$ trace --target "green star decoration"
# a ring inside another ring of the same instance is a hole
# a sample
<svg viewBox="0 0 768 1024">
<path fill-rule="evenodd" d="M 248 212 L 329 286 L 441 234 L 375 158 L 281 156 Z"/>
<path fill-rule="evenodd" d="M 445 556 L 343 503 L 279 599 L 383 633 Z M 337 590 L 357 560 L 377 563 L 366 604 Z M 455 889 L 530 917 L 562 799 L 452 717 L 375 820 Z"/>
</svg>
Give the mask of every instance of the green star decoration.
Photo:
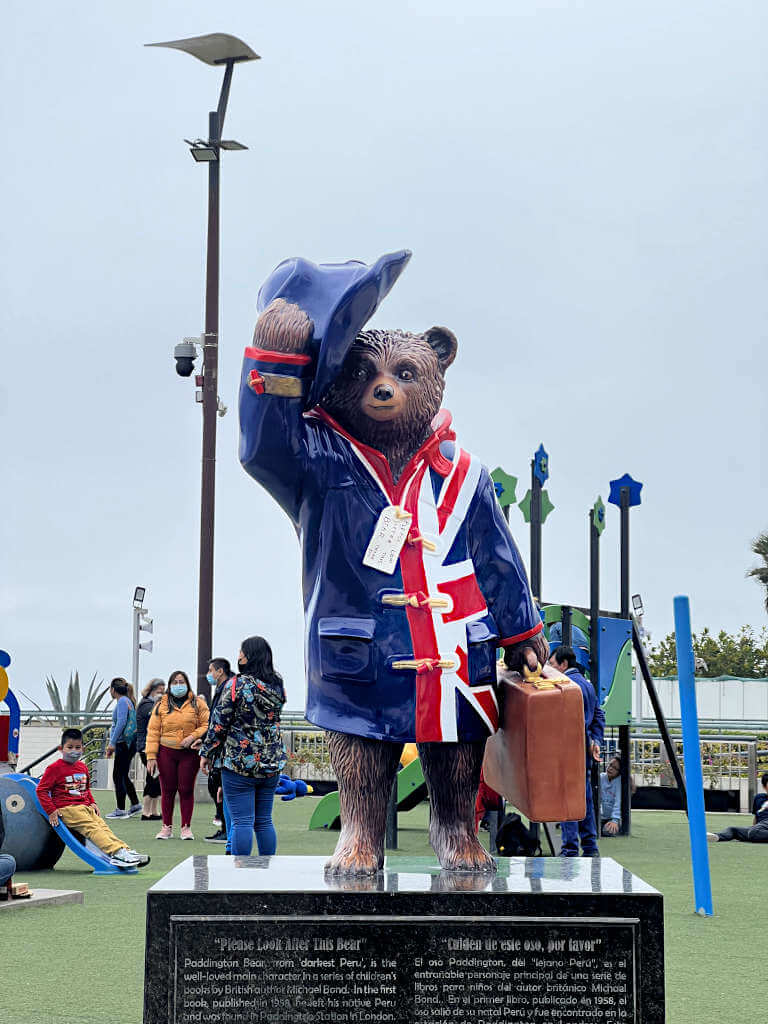
<svg viewBox="0 0 768 1024">
<path fill-rule="evenodd" d="M 541 490 L 541 522 L 544 523 L 549 514 L 556 508 L 552 503 L 546 490 Z M 523 499 L 518 503 L 526 523 L 531 523 L 531 509 L 532 493 L 530 488 L 526 493 Z"/>
<path fill-rule="evenodd" d="M 517 477 L 507 474 L 501 467 L 497 467 L 491 474 L 491 478 L 493 482 L 499 504 L 503 508 L 516 503 L 516 486 L 518 481 Z"/>
<path fill-rule="evenodd" d="M 519 506 L 522 512 L 525 523 L 531 523 L 531 499 L 532 493 L 530 489 L 529 489 L 523 498 L 519 503 Z"/>
<path fill-rule="evenodd" d="M 542 490 L 541 495 L 541 520 L 543 524 L 552 510 L 553 511 L 555 507 L 553 503 L 552 503 L 546 490 Z"/>
<path fill-rule="evenodd" d="M 601 535 L 605 528 L 605 508 L 602 499 L 599 495 L 592 509 L 592 522 L 599 535 Z"/>
</svg>

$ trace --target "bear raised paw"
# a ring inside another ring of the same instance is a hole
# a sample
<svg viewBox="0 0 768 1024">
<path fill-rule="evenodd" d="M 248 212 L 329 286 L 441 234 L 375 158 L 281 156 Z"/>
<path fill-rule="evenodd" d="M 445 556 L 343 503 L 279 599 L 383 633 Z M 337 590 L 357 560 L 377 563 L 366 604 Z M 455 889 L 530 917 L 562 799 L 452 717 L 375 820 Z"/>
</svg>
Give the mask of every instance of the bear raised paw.
<svg viewBox="0 0 768 1024">
<path fill-rule="evenodd" d="M 326 870 L 339 875 L 376 873 L 383 865 L 386 806 L 404 743 L 416 741 L 430 797 L 430 841 L 444 870 L 492 872 L 495 863 L 476 838 L 473 812 L 486 738 L 497 729 L 496 650 L 501 646 L 511 667 L 547 660 L 548 650 L 520 556 L 501 513 L 488 471 L 456 443 L 449 413 L 441 408 L 445 372 L 456 356 L 457 340 L 449 329 L 434 326 L 422 334 L 363 328 L 407 261 L 408 253 L 395 253 L 370 266 L 356 263 L 317 266 L 301 259 L 281 264 L 262 288 L 253 345 L 246 350 L 241 391 L 241 462 L 289 514 L 302 543 L 308 721 L 326 730 L 331 759 L 339 784 L 342 832 Z"/>
</svg>

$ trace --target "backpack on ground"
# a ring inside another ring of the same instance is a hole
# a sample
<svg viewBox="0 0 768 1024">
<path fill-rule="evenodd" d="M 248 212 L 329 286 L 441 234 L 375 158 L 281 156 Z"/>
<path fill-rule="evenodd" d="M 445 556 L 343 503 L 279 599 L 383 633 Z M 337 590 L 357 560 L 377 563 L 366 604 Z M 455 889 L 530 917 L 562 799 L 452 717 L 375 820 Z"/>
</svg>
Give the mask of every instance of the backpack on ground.
<svg viewBox="0 0 768 1024">
<path fill-rule="evenodd" d="M 514 813 L 507 814 L 497 832 L 496 841 L 496 847 L 501 856 L 541 856 L 541 847 L 531 827 L 526 827 L 519 814 Z"/>
</svg>

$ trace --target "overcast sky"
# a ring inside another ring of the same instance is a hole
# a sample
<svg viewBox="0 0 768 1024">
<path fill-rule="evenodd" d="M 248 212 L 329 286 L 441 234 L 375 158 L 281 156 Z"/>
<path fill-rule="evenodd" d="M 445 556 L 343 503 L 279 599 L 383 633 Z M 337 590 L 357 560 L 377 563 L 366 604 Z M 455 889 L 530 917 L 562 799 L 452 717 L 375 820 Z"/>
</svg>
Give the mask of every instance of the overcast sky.
<svg viewBox="0 0 768 1024">
<path fill-rule="evenodd" d="M 524 496 L 532 453 L 542 441 L 552 457 L 548 492 L 556 507 L 543 529 L 544 596 L 583 605 L 588 601 L 587 509 L 626 471 L 644 483 L 642 506 L 632 512 L 632 591 L 643 594 L 647 625 L 657 639 L 672 628 L 672 596 L 690 594 L 694 629 L 765 624 L 760 587 L 745 577 L 751 540 L 768 525 L 766 465 L 767 9 L 754 1 L 476 0 L 373 3 L 297 0 L 289 4 L 240 2 L 35 3 L 7 0 L 2 41 L 3 329 L 0 417 L 3 487 L 0 646 L 12 653 L 11 684 L 44 703 L 44 677 L 130 675 L 131 597 L 141 583 L 155 622 L 155 652 L 142 656 L 141 679 L 195 667 L 201 420 L 193 383 L 174 374 L 173 344 L 202 330 L 207 175 L 181 140 L 205 134 L 222 73 L 178 52 L 144 49 L 142 44 L 220 30 L 241 36 L 263 60 L 236 68 L 224 135 L 250 146 L 223 158 L 220 389 L 230 411 L 218 424 L 214 654 L 234 658 L 243 637 L 258 632 L 270 639 L 294 709 L 304 704 L 298 545 L 287 518 L 238 465 L 236 399 L 243 348 L 251 341 L 258 286 L 283 257 L 372 259 L 405 246 L 414 257 L 372 323 L 417 330 L 444 323 L 459 336 L 459 356 L 448 373 L 446 396 L 463 447 L 520 477 Z M 610 506 L 602 546 L 603 606 L 618 607 L 618 510 Z M 527 562 L 528 528 L 513 508 L 512 527 Z"/>
</svg>

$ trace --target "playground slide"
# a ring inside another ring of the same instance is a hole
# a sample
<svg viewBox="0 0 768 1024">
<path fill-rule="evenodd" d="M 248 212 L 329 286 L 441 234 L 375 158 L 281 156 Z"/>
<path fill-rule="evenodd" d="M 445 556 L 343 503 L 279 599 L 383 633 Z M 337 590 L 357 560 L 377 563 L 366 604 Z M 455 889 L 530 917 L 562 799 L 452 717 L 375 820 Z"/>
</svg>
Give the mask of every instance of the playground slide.
<svg viewBox="0 0 768 1024">
<path fill-rule="evenodd" d="M 137 867 L 120 868 L 115 865 L 108 856 L 87 840 L 81 842 L 71 830 L 60 820 L 58 825 L 53 829 L 63 843 L 78 857 L 91 867 L 96 875 L 119 874 L 137 874 Z M 0 776 L 0 780 L 14 784 L 16 800 L 23 804 L 25 795 L 31 807 L 33 805 L 47 823 L 48 817 L 37 798 L 36 787 L 38 781 L 30 776 L 18 773 L 12 773 Z M 5 816 L 7 840 L 9 831 L 9 817 Z"/>
<path fill-rule="evenodd" d="M 419 759 L 417 757 L 397 773 L 397 811 L 408 811 L 427 797 L 427 789 Z M 327 829 L 334 830 L 340 829 L 339 791 L 333 791 L 322 797 L 314 811 L 309 824 L 309 830 Z"/>
</svg>

